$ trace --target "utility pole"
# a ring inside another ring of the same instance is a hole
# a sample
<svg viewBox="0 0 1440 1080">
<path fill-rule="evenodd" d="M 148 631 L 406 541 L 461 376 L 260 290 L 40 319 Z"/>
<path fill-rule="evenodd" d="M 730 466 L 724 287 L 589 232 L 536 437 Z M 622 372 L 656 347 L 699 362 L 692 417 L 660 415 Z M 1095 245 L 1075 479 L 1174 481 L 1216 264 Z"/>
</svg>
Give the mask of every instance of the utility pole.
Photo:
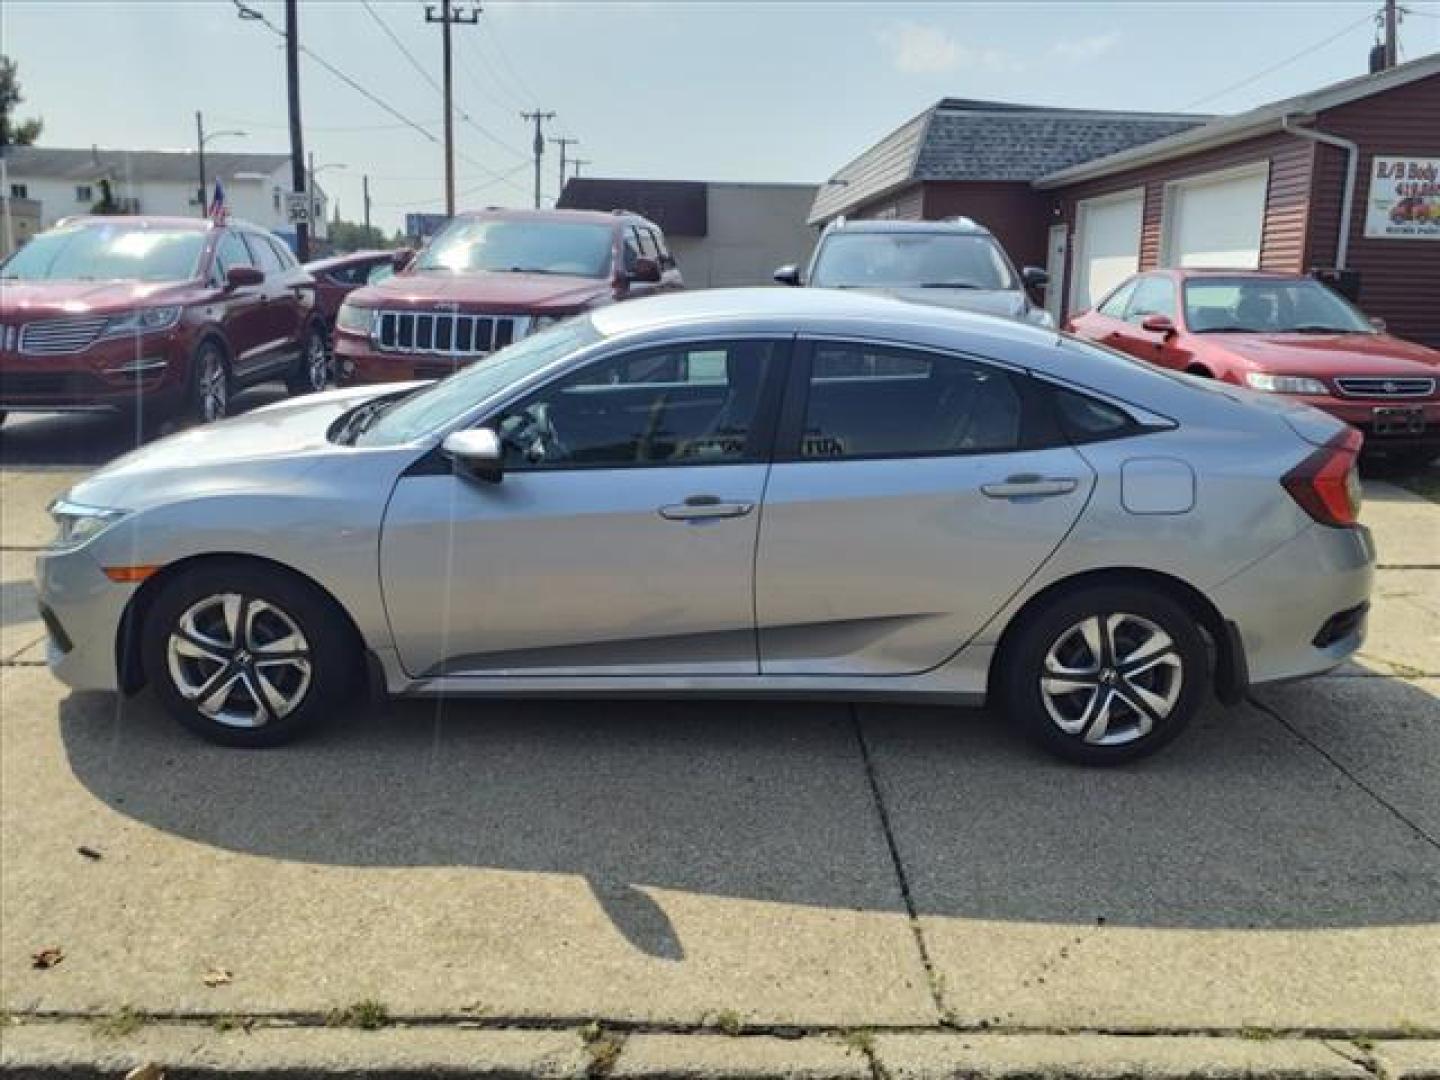
<svg viewBox="0 0 1440 1080">
<path fill-rule="evenodd" d="M 542 130 L 542 121 L 553 120 L 557 114 L 553 112 L 544 112 L 538 109 L 534 113 L 524 112 L 520 114 L 522 119 L 534 122 L 534 138 L 533 143 L 534 165 L 534 205 L 537 210 L 541 207 L 541 165 L 545 142 Z"/>
<path fill-rule="evenodd" d="M 198 109 L 195 114 L 197 133 L 199 185 L 198 194 L 199 215 L 203 218 L 207 216 L 207 185 L 204 150 L 205 142 L 202 114 Z"/>
<path fill-rule="evenodd" d="M 362 185 L 364 216 L 364 225 L 367 245 L 370 241 L 371 217 L 371 202 L 368 183 L 368 174 L 362 175 Z"/>
<path fill-rule="evenodd" d="M 307 191 L 300 105 L 299 82 L 298 0 L 285 0 L 286 28 L 286 49 L 290 138 L 291 144 L 292 186 L 294 191 L 303 195 Z M 304 263 L 310 259 L 309 224 L 300 221 L 296 226 L 296 247 L 299 260 Z"/>
<path fill-rule="evenodd" d="M 559 186 L 557 190 L 557 201 L 563 193 L 567 178 L 567 147 L 578 143 L 579 139 L 571 138 L 550 138 L 550 142 L 559 146 Z"/>
<path fill-rule="evenodd" d="M 588 159 L 572 159 L 571 163 L 574 169 L 573 177 L 579 178 L 581 174 L 581 167 L 591 163 Z"/>
<path fill-rule="evenodd" d="M 425 20 L 427 24 L 439 22 L 442 26 L 444 122 L 445 186 L 445 202 L 447 216 L 453 217 L 455 213 L 454 146 L 453 127 L 452 62 L 451 29 L 453 24 L 477 25 L 482 8 L 477 4 L 472 6 L 468 14 L 452 9 L 451 0 L 441 0 L 438 15 L 434 5 L 426 5 Z"/>
<path fill-rule="evenodd" d="M 309 220 L 313 228 L 318 216 L 315 177 L 316 173 L 313 149 L 308 154 L 307 190 L 309 194 L 308 204 L 310 208 Z"/>
<path fill-rule="evenodd" d="M 1399 13 L 1397 9 L 1397 0 L 1385 0 L 1383 17 L 1384 21 L 1384 57 L 1383 64 L 1385 69 L 1394 68 L 1398 63 L 1398 33 Z"/>
</svg>

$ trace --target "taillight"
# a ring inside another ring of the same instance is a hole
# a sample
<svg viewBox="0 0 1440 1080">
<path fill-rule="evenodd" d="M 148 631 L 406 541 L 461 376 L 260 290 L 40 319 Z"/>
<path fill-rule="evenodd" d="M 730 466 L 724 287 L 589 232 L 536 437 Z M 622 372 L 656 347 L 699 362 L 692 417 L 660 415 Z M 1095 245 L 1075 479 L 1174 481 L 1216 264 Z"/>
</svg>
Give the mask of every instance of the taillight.
<svg viewBox="0 0 1440 1080">
<path fill-rule="evenodd" d="M 1347 527 L 1357 523 L 1362 500 L 1357 464 L 1363 437 L 1357 429 L 1347 428 L 1344 432 L 1312 454 L 1283 477 L 1281 482 L 1294 500 L 1317 522 L 1331 527 Z"/>
</svg>

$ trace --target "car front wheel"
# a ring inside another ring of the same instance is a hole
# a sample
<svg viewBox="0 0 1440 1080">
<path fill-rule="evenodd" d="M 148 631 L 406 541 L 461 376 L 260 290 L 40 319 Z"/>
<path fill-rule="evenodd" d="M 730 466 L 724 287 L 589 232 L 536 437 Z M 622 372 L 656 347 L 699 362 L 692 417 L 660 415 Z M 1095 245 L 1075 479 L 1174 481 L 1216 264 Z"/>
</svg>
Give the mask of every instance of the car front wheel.
<svg viewBox="0 0 1440 1080">
<path fill-rule="evenodd" d="M 142 653 L 147 678 L 170 713 L 189 729 L 214 742 L 243 747 L 271 746 L 289 741 L 322 720 L 353 686 L 357 651 L 351 648 L 344 616 L 326 595 L 302 578 L 277 569 L 237 562 L 220 562 L 185 571 L 164 586 L 146 617 Z"/>
<path fill-rule="evenodd" d="M 1209 654 L 1200 629 L 1187 608 L 1166 595 L 1141 588 L 1101 586 L 1064 594 L 1023 624 L 1003 661 L 1003 691 L 1008 710 L 1049 750 L 1070 760 L 1088 764 L 1117 764 L 1151 754 L 1179 735 L 1203 702 L 1209 675 Z"/>
</svg>

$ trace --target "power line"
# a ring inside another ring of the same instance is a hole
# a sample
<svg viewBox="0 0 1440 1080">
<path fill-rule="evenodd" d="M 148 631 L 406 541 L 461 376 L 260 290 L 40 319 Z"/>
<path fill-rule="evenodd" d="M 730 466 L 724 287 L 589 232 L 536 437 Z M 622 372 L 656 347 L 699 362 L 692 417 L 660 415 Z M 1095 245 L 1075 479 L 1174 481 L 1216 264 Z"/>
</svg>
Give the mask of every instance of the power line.
<svg viewBox="0 0 1440 1080">
<path fill-rule="evenodd" d="M 368 0 L 361 0 L 362 5 L 366 11 L 401 53 L 417 71 L 437 92 L 441 92 L 441 87 L 430 73 L 416 58 L 405 45 L 394 31 L 384 20 Z"/>
<path fill-rule="evenodd" d="M 404 123 L 389 123 L 385 124 L 328 126 L 306 124 L 307 130 L 314 132 L 337 133 L 352 133 L 378 131 L 390 131 L 404 129 L 410 125 Z M 282 129 L 289 125 L 250 120 L 219 114 L 211 114 L 213 119 L 231 123 L 244 125 L 248 127 Z M 433 123 L 437 121 L 427 121 L 424 123 Z"/>
<path fill-rule="evenodd" d="M 1249 85 L 1282 68 L 1330 44 L 1357 27 L 1371 22 L 1375 17 L 1376 12 L 1371 12 L 1346 25 L 1330 36 L 1243 80 L 1202 97 L 1180 107 L 1177 111 L 1184 112 Z"/>
<path fill-rule="evenodd" d="M 519 75 L 515 68 L 511 65 L 493 25 L 493 20 L 488 20 L 485 24 L 489 36 L 503 67 L 518 89 L 524 96 L 525 100 L 534 101 L 539 99 Z"/>
<path fill-rule="evenodd" d="M 493 180 L 487 181 L 457 192 L 457 198 L 474 194 L 490 187 L 497 182 L 509 183 L 511 177 L 530 166 L 530 162 L 523 162 L 507 173 L 498 176 Z M 391 203 L 374 202 L 373 206 L 391 209 L 435 205 L 444 201 L 443 196 L 418 201 L 413 200 Z M 516 184 L 509 185 L 524 193 L 525 189 Z M 434 183 L 436 178 L 422 178 Z"/>
</svg>

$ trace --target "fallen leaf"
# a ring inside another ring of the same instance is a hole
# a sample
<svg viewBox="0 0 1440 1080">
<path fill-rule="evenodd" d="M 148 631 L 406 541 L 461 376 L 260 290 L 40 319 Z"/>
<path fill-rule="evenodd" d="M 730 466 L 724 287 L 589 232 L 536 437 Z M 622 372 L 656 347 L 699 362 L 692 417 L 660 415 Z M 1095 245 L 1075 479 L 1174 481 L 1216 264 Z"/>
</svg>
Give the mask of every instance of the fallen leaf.
<svg viewBox="0 0 1440 1080">
<path fill-rule="evenodd" d="M 43 948 L 32 954 L 32 967 L 36 969 L 51 969 L 64 959 L 64 954 L 61 948 L 53 946 Z"/>
<path fill-rule="evenodd" d="M 216 987 L 231 983 L 233 974 L 227 969 L 219 967 L 213 967 L 202 976 L 204 984 L 209 987 Z"/>
<path fill-rule="evenodd" d="M 86 845 L 79 845 L 76 850 L 79 854 L 91 860 L 100 860 L 103 854 L 98 850 Z"/>
<path fill-rule="evenodd" d="M 125 1080 L 164 1080 L 165 1075 L 162 1069 L 158 1064 L 151 1062 L 137 1067 L 126 1074 Z"/>
</svg>

